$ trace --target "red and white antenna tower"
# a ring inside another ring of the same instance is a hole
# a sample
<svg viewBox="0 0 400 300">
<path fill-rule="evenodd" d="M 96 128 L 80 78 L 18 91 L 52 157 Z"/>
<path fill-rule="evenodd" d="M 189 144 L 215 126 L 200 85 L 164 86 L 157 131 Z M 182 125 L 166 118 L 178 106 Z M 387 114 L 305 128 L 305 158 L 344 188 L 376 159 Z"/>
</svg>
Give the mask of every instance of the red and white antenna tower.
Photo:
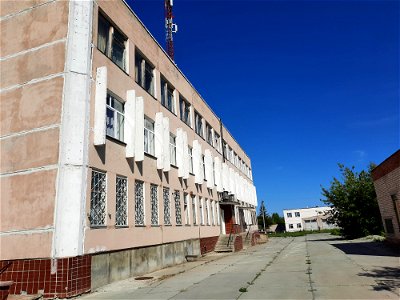
<svg viewBox="0 0 400 300">
<path fill-rule="evenodd" d="M 173 23 L 173 13 L 172 15 L 173 0 L 165 0 L 165 20 L 166 36 L 167 52 L 171 59 L 174 60 L 174 51 L 173 38 L 173 34 L 177 32 L 178 28 L 178 26 L 177 25 Z"/>
</svg>

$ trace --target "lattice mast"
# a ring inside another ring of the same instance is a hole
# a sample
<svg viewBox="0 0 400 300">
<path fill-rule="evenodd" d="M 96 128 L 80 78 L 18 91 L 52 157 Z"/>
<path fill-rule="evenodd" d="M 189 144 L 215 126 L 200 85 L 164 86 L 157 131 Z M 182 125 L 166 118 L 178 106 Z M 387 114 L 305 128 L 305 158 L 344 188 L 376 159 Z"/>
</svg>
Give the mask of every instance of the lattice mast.
<svg viewBox="0 0 400 300">
<path fill-rule="evenodd" d="M 177 32 L 178 28 L 176 24 L 173 23 L 173 13 L 172 15 L 173 0 L 165 0 L 165 18 L 166 38 L 166 42 L 167 52 L 171 59 L 174 60 L 174 51 L 173 38 L 173 34 Z"/>
</svg>

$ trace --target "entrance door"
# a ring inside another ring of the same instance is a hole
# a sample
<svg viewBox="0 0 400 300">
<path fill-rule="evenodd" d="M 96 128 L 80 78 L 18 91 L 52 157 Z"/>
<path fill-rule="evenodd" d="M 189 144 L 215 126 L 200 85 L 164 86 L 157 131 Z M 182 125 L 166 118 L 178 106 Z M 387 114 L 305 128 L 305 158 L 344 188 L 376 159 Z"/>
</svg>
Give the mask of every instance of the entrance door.
<svg viewBox="0 0 400 300">
<path fill-rule="evenodd" d="M 224 211 L 221 207 L 220 211 L 221 217 L 221 232 L 222 234 L 226 234 L 225 222 L 224 215 Z"/>
<path fill-rule="evenodd" d="M 233 206 L 229 205 L 223 205 L 221 210 L 223 210 L 224 220 L 225 224 L 225 228 L 226 234 L 230 234 L 233 227 L 234 221 L 234 219 L 232 211 Z"/>
</svg>

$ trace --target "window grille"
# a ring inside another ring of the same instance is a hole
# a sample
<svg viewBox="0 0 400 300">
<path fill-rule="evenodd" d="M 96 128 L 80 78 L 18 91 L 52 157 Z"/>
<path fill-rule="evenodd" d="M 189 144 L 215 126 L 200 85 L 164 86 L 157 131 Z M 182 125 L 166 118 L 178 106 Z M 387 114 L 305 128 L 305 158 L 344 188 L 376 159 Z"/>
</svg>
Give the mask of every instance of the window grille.
<svg viewBox="0 0 400 300">
<path fill-rule="evenodd" d="M 200 220 L 200 224 L 203 225 L 204 225 L 204 219 L 203 204 L 203 198 L 199 197 L 199 204 Z"/>
<path fill-rule="evenodd" d="M 144 225 L 144 183 L 140 181 L 135 181 L 135 225 Z"/>
<path fill-rule="evenodd" d="M 116 179 L 116 226 L 127 226 L 127 179 L 122 177 L 117 176 Z"/>
<path fill-rule="evenodd" d="M 151 210 L 151 225 L 158 225 L 159 220 L 158 219 L 158 196 L 157 194 L 158 190 L 158 186 L 153 184 L 151 184 L 150 188 Z"/>
<path fill-rule="evenodd" d="M 171 224 L 171 220 L 170 215 L 171 214 L 170 207 L 170 192 L 169 188 L 163 188 L 163 192 L 164 216 L 164 223 L 165 225 L 169 225 Z"/>
<path fill-rule="evenodd" d="M 90 213 L 90 225 L 94 227 L 97 226 L 104 226 L 106 221 L 106 174 L 102 172 L 92 170 L 91 192 Z"/>
<path fill-rule="evenodd" d="M 176 223 L 178 225 L 182 225 L 181 207 L 180 194 L 180 193 L 177 189 L 174 194 L 175 207 Z"/>
<path fill-rule="evenodd" d="M 107 98 L 107 103 L 106 108 L 107 106 L 106 117 L 106 134 L 109 136 L 122 141 L 124 140 L 124 104 L 108 93 Z"/>
</svg>

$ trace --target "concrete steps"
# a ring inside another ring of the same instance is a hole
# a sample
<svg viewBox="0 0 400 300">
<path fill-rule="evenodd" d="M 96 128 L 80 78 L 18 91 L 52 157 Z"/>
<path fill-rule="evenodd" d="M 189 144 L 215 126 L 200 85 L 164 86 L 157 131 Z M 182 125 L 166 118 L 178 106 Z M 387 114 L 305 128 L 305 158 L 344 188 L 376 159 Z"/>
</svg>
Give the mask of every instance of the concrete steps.
<svg viewBox="0 0 400 300">
<path fill-rule="evenodd" d="M 228 246 L 229 236 L 230 235 L 220 235 L 217 243 L 214 250 L 216 252 L 234 252 L 234 245 L 233 241 L 235 237 L 235 235 L 233 235 L 231 245 Z"/>
</svg>

